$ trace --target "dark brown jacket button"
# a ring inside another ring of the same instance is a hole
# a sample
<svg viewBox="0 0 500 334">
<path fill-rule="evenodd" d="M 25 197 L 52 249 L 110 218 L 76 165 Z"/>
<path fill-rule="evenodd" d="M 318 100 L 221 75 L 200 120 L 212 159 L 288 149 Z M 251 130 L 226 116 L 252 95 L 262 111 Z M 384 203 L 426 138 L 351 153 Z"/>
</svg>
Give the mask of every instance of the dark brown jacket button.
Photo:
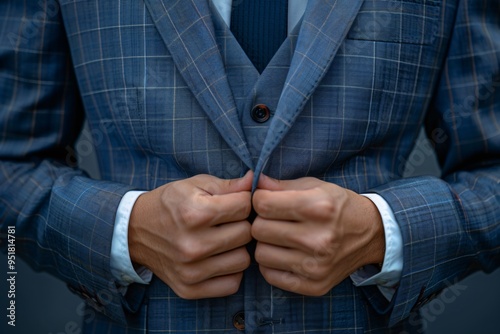
<svg viewBox="0 0 500 334">
<path fill-rule="evenodd" d="M 235 328 L 241 331 L 242 331 L 245 329 L 245 325 L 244 312 L 237 312 L 233 317 L 233 324 Z"/>
<path fill-rule="evenodd" d="M 259 123 L 263 123 L 270 119 L 270 111 L 268 107 L 263 104 L 259 104 L 254 107 L 253 108 L 251 112 L 251 116 L 253 120 Z"/>
</svg>

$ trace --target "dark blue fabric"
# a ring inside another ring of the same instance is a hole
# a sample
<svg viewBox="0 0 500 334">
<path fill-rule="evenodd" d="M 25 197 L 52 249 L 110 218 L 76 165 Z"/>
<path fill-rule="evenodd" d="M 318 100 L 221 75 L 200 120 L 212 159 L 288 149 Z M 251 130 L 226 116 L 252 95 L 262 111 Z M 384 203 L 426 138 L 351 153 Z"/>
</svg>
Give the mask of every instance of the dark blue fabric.
<svg viewBox="0 0 500 334">
<path fill-rule="evenodd" d="M 274 1 L 264 0 L 244 0 L 233 3 L 231 23 L 231 30 L 245 52 L 256 68 L 261 74 L 287 36 L 288 0 L 278 0 Z"/>
</svg>

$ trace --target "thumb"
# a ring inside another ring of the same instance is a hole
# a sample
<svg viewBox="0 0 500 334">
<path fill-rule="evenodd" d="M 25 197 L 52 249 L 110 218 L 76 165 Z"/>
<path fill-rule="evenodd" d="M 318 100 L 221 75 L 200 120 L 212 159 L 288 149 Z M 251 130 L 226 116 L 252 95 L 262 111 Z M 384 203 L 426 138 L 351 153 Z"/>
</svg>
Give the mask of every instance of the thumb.
<svg viewBox="0 0 500 334">
<path fill-rule="evenodd" d="M 259 178 L 259 181 L 257 187 L 259 189 L 263 189 L 273 191 L 282 191 L 287 189 L 287 183 L 291 181 L 282 181 L 275 179 L 263 174 L 261 174 Z"/>
</svg>

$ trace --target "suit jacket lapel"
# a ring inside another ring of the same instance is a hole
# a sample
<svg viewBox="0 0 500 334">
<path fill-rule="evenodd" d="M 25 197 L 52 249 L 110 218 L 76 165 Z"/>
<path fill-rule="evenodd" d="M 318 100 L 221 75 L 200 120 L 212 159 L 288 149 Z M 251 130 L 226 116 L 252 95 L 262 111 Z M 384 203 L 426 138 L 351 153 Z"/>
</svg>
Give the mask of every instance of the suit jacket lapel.
<svg viewBox="0 0 500 334">
<path fill-rule="evenodd" d="M 236 107 L 227 78 L 223 62 L 216 42 L 211 12 L 207 0 L 146 0 L 147 7 L 163 40 L 170 52 L 179 71 L 200 104 L 222 136 L 239 157 L 250 168 L 254 168 L 238 116 Z"/>
<path fill-rule="evenodd" d="M 290 69 L 274 116 L 255 170 L 256 177 L 254 185 L 257 181 L 258 176 L 263 170 L 270 155 L 289 130 L 327 71 L 355 18 L 364 0 L 309 0 L 300 29 L 297 44 L 291 63 Z"/>
</svg>

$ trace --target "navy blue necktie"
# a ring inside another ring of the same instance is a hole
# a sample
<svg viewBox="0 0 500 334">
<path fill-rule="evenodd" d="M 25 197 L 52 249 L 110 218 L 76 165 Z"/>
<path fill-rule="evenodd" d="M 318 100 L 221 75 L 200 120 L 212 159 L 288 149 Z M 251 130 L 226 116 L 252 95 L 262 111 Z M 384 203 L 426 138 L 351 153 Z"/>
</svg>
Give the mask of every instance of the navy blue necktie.
<svg viewBox="0 0 500 334">
<path fill-rule="evenodd" d="M 233 0 L 233 4 L 231 22 L 231 31 L 249 58 L 261 74 L 280 46 L 287 36 L 288 0 Z"/>
</svg>

